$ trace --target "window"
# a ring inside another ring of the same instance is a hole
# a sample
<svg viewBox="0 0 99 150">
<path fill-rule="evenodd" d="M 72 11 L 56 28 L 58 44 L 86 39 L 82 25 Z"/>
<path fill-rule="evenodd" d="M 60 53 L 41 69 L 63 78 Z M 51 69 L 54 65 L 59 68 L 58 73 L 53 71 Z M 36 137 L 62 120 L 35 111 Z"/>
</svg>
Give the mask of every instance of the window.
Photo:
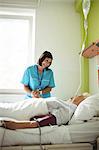
<svg viewBox="0 0 99 150">
<path fill-rule="evenodd" d="M 0 92 L 5 92 L 10 93 L 22 91 L 23 87 L 20 82 L 24 71 L 25 69 L 28 65 L 32 65 L 34 62 L 34 54 L 35 36 L 35 12 L 34 10 L 30 11 L 32 12 L 25 10 L 25 13 L 19 10 L 16 9 L 15 8 L 13 12 L 10 8 L 10 11 L 6 10 L 7 11 L 1 11 L 0 14 Z"/>
</svg>

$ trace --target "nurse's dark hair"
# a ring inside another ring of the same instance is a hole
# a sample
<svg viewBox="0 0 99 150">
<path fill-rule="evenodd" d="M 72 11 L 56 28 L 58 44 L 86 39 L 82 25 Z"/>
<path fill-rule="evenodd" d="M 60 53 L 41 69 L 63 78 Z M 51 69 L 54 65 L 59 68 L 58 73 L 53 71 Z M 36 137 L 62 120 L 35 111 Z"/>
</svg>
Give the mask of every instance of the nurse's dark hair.
<svg viewBox="0 0 99 150">
<path fill-rule="evenodd" d="M 52 54 L 48 51 L 44 51 L 38 60 L 37 64 L 38 63 L 41 67 L 43 60 L 44 62 L 45 58 L 51 58 L 53 61 L 53 57 Z"/>
</svg>

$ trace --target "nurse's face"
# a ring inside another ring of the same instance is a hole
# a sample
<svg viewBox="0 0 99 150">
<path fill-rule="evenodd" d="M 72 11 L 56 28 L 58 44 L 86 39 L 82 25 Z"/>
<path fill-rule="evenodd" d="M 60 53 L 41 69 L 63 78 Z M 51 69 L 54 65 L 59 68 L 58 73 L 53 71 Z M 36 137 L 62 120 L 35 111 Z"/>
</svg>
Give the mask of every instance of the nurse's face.
<svg viewBox="0 0 99 150">
<path fill-rule="evenodd" d="M 52 59 L 50 58 L 45 58 L 43 62 L 42 61 L 42 65 L 43 69 L 49 67 L 52 63 Z"/>
</svg>

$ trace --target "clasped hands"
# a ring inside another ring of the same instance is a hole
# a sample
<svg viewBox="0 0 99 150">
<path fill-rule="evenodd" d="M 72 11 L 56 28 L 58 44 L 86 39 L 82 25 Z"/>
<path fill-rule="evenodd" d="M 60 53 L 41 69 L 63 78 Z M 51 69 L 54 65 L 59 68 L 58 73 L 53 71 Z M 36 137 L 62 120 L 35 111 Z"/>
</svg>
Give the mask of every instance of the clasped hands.
<svg viewBox="0 0 99 150">
<path fill-rule="evenodd" d="M 39 90 L 36 90 L 31 92 L 31 96 L 34 98 L 40 98 L 41 97 L 40 92 Z"/>
</svg>

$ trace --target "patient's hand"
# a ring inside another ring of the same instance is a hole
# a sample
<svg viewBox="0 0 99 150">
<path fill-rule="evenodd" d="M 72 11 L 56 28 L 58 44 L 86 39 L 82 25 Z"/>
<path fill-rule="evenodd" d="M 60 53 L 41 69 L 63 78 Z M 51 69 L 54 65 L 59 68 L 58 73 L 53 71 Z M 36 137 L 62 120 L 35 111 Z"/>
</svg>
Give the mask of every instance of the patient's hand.
<svg viewBox="0 0 99 150">
<path fill-rule="evenodd" d="M 3 121 L 3 127 L 7 129 L 15 130 L 16 129 L 16 125 L 14 121 Z"/>
</svg>

